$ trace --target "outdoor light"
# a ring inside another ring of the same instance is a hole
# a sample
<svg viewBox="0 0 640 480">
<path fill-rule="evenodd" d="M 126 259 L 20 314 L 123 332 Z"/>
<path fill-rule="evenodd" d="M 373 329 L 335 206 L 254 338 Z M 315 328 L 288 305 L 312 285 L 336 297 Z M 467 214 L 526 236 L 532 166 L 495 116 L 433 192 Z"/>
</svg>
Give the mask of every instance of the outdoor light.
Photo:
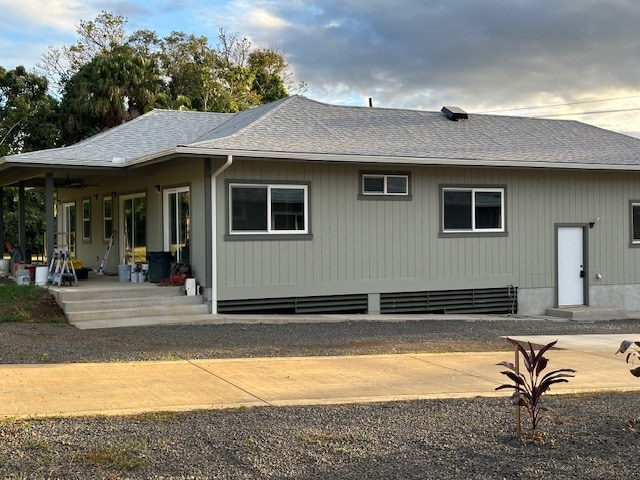
<svg viewBox="0 0 640 480">
<path fill-rule="evenodd" d="M 160 193 L 161 191 L 161 186 L 158 184 L 154 186 L 155 191 L 156 193 Z"/>
</svg>

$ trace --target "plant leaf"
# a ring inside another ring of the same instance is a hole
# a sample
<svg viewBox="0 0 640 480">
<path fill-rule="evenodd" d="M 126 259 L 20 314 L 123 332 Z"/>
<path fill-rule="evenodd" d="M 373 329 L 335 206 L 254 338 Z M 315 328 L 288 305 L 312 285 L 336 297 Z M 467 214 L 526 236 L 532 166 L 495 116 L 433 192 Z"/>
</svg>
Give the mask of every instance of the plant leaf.
<svg viewBox="0 0 640 480">
<path fill-rule="evenodd" d="M 616 354 L 619 353 L 625 353 L 631 346 L 635 345 L 636 347 L 640 347 L 640 341 L 633 341 L 625 340 L 621 342 L 620 346 L 616 352 Z M 636 354 L 637 356 L 637 352 L 635 352 Z"/>
</svg>

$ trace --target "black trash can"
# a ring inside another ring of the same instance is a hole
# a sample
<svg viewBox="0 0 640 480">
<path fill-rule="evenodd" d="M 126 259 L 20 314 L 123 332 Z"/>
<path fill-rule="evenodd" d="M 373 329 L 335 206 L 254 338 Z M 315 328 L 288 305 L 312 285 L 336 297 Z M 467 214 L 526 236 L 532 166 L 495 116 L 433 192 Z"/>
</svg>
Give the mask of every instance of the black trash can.
<svg viewBox="0 0 640 480">
<path fill-rule="evenodd" d="M 147 252 L 146 258 L 149 265 L 148 273 L 149 277 L 149 282 L 153 283 L 157 283 L 162 280 L 170 277 L 172 256 L 171 252 Z"/>
</svg>

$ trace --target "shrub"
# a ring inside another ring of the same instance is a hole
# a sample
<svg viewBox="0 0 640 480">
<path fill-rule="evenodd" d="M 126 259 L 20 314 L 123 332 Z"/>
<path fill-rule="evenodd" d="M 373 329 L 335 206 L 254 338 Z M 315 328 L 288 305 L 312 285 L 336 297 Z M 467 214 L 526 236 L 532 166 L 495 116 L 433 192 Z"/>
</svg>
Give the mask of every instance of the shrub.
<svg viewBox="0 0 640 480">
<path fill-rule="evenodd" d="M 502 384 L 495 390 L 508 389 L 514 389 L 513 398 L 517 405 L 525 407 L 528 412 L 532 438 L 537 438 L 537 428 L 541 417 L 542 409 L 540 404 L 543 395 L 550 389 L 551 385 L 559 383 L 567 383 L 569 378 L 574 377 L 575 370 L 565 368 L 543 373 L 550 361 L 543 355 L 558 342 L 557 340 L 544 346 L 536 353 L 530 341 L 527 349 L 519 342 L 510 338 L 506 339 L 517 348 L 523 360 L 525 372 L 520 372 L 514 363 L 504 361 L 497 364 L 509 369 L 501 372 L 514 382 L 513 384 Z"/>
<path fill-rule="evenodd" d="M 626 363 L 633 363 L 634 360 L 640 359 L 640 341 L 628 341 L 626 340 L 621 342 L 621 345 L 616 353 L 627 353 L 626 358 Z M 640 366 L 630 369 L 631 374 L 636 377 L 640 377 Z"/>
</svg>

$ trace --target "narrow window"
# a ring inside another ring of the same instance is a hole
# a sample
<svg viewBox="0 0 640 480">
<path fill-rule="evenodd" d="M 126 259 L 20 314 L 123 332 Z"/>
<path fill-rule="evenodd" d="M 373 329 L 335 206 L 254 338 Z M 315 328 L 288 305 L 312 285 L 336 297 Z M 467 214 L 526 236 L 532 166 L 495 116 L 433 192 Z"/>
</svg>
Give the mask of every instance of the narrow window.
<svg viewBox="0 0 640 480">
<path fill-rule="evenodd" d="M 504 188 L 443 188 L 442 203 L 443 232 L 504 232 Z"/>
<path fill-rule="evenodd" d="M 405 196 L 409 195 L 409 176 L 406 174 L 362 174 L 362 195 L 376 195 L 381 196 L 388 195 Z"/>
<path fill-rule="evenodd" d="M 230 184 L 230 234 L 248 233 L 263 234 L 279 234 L 288 233 L 301 234 L 308 233 L 308 187 L 304 185 L 265 185 L 243 184 Z"/>
<path fill-rule="evenodd" d="M 640 244 L 640 202 L 636 203 L 634 201 L 631 205 L 632 210 L 631 214 L 632 218 L 632 244 Z"/>
<path fill-rule="evenodd" d="M 113 232 L 113 200 L 111 196 L 103 196 L 103 239 L 107 241 L 109 240 Z"/>
<path fill-rule="evenodd" d="M 82 235 L 83 240 L 90 241 L 91 237 L 91 208 L 90 199 L 82 199 Z"/>
</svg>

